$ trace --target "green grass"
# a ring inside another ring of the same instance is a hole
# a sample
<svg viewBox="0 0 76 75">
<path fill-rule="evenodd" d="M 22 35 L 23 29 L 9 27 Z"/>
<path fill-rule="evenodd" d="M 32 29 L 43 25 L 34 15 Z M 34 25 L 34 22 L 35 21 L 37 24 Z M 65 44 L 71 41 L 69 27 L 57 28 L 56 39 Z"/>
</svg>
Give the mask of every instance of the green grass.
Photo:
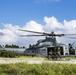
<svg viewBox="0 0 76 75">
<path fill-rule="evenodd" d="M 76 56 L 71 56 L 69 57 L 63 57 L 62 60 L 76 60 Z"/>
<path fill-rule="evenodd" d="M 76 75 L 76 64 L 57 64 L 55 63 L 51 64 L 47 63 L 39 64 L 33 64 L 21 63 L 18 63 L 14 64 L 0 64 L 0 75 Z"/>
<path fill-rule="evenodd" d="M 60 58 L 57 58 L 57 60 L 68 60 L 66 61 L 72 60 L 76 60 L 76 56 L 64 56 Z M 52 60 L 50 57 L 49 60 Z"/>
<path fill-rule="evenodd" d="M 28 56 L 26 55 L 22 55 L 18 58 L 42 58 L 47 59 L 45 57 L 37 56 L 30 56 L 32 55 Z"/>
<path fill-rule="evenodd" d="M 0 57 L 12 58 L 16 58 L 20 57 L 20 54 L 17 54 L 13 52 L 4 51 L 0 51 Z"/>
</svg>

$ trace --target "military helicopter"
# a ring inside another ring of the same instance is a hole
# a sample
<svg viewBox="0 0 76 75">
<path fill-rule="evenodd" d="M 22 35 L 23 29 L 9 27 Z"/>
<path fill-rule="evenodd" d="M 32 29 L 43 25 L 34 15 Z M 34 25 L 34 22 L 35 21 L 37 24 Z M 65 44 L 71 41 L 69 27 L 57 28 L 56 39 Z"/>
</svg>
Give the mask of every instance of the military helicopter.
<svg viewBox="0 0 76 75">
<path fill-rule="evenodd" d="M 39 39 L 35 45 L 31 45 L 30 43 L 29 48 L 27 48 L 24 52 L 25 55 L 29 55 L 36 56 L 34 55 L 39 56 L 49 57 L 50 54 L 51 58 L 56 58 L 61 56 L 65 56 L 76 55 L 76 51 L 72 46 L 71 44 L 58 43 L 56 39 L 56 36 L 61 37 L 72 35 L 76 35 L 76 34 L 56 34 L 52 31 L 51 33 L 42 32 L 38 32 L 29 30 L 17 29 L 20 31 L 28 32 L 33 33 L 37 33 L 33 35 L 20 35 L 21 37 L 25 37 L 29 36 L 27 37 L 36 36 L 45 36 L 45 39 L 40 40 Z M 68 38 L 76 39 L 75 37 L 65 37 Z"/>
</svg>

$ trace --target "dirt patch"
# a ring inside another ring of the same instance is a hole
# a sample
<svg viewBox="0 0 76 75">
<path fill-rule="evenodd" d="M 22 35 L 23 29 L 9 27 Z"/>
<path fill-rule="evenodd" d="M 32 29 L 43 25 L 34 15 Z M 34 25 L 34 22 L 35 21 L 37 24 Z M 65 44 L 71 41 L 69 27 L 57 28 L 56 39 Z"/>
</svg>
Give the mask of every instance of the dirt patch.
<svg viewBox="0 0 76 75">
<path fill-rule="evenodd" d="M 76 60 L 71 60 L 67 61 L 63 60 L 65 61 L 54 61 L 48 60 L 37 58 L 0 58 L 0 64 L 4 64 L 17 63 L 22 62 L 30 64 L 35 64 L 48 63 L 63 63 L 76 64 Z"/>
</svg>

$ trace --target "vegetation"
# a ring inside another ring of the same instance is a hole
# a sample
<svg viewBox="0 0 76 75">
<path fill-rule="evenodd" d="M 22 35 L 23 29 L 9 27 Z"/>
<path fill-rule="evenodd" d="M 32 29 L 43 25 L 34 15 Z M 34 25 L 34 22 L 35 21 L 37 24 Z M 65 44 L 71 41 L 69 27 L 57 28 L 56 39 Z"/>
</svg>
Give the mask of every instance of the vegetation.
<svg viewBox="0 0 76 75">
<path fill-rule="evenodd" d="M 21 63 L 18 63 L 14 64 L 0 64 L 0 75 L 76 75 L 76 64 L 55 64 L 57 63 L 51 64 L 47 63 L 39 64 L 33 64 Z"/>
<path fill-rule="evenodd" d="M 3 47 L 8 48 L 25 48 L 25 46 L 21 47 L 17 45 L 11 44 L 13 45 L 9 45 L 7 44 Z"/>
<path fill-rule="evenodd" d="M 0 52 L 0 57 L 8 57 L 13 58 L 20 57 L 20 54 L 17 54 L 13 52 L 1 51 Z"/>
</svg>

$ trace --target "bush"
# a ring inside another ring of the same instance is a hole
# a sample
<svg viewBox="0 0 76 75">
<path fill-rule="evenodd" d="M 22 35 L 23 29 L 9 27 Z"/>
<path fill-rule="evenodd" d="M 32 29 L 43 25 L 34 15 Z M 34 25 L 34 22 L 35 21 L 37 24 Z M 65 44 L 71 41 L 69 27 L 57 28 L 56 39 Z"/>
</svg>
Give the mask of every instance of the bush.
<svg viewBox="0 0 76 75">
<path fill-rule="evenodd" d="M 0 57 L 6 57 L 15 58 L 21 56 L 18 54 L 16 54 L 12 52 L 2 51 L 0 51 Z"/>
</svg>

